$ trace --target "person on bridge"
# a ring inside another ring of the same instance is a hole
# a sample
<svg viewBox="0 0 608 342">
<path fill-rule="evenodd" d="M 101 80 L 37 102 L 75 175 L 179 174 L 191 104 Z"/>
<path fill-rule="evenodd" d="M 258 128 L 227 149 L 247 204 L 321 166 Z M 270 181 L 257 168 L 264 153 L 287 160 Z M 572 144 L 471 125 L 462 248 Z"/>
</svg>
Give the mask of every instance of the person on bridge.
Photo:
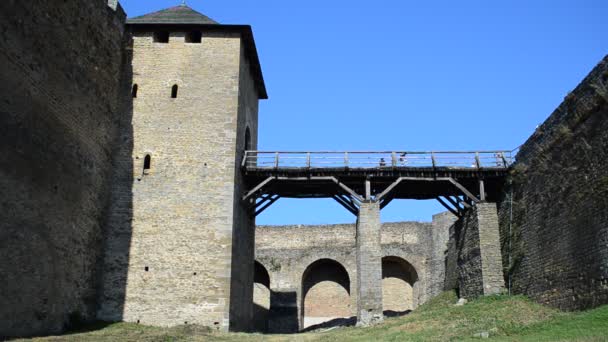
<svg viewBox="0 0 608 342">
<path fill-rule="evenodd" d="M 407 152 L 403 152 L 402 154 L 401 152 L 399 159 L 400 165 L 405 166 L 407 163 Z"/>
<path fill-rule="evenodd" d="M 380 158 L 379 166 L 382 167 L 386 166 L 386 162 L 384 158 Z"/>
</svg>

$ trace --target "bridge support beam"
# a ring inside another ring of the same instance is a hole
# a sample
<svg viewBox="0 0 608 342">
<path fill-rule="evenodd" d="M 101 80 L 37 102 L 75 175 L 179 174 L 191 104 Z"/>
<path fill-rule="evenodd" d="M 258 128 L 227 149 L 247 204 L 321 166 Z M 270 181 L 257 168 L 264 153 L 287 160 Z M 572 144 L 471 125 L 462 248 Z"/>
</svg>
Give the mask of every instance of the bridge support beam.
<svg viewBox="0 0 608 342">
<path fill-rule="evenodd" d="M 380 203 L 371 201 L 365 201 L 361 203 L 356 227 L 357 269 L 357 326 L 367 326 L 381 322 L 383 318 L 382 295 L 382 275 L 380 229 L 381 229 L 380 214 Z"/>
</svg>

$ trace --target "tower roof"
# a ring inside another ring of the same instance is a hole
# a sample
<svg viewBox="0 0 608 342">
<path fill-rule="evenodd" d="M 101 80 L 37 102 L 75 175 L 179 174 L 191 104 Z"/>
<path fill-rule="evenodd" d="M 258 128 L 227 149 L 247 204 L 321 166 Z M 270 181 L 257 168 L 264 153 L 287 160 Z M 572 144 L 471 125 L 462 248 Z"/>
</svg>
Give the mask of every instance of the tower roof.
<svg viewBox="0 0 608 342">
<path fill-rule="evenodd" d="M 219 23 L 208 17 L 196 11 L 184 4 L 176 6 L 155 12 L 140 16 L 128 19 L 127 24 L 206 24 L 219 24 Z"/>
<path fill-rule="evenodd" d="M 251 26 L 247 25 L 227 25 L 221 24 L 183 4 L 141 16 L 128 19 L 126 23 L 129 28 L 134 32 L 140 31 L 147 31 L 160 27 L 164 30 L 198 29 L 205 32 L 232 32 L 240 34 L 245 46 L 245 53 L 251 64 L 251 71 L 258 93 L 259 99 L 267 99 L 268 97 Z"/>
</svg>

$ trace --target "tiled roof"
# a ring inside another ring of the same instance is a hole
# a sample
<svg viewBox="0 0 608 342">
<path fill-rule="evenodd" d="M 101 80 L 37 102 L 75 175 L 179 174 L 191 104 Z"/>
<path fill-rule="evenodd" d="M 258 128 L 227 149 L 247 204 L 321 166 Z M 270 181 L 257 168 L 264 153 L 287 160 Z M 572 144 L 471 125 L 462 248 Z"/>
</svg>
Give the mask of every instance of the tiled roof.
<svg viewBox="0 0 608 342">
<path fill-rule="evenodd" d="M 169 8 L 137 17 L 128 19 L 127 24 L 207 24 L 219 24 L 216 21 L 194 10 L 186 5 L 181 5 Z"/>
</svg>

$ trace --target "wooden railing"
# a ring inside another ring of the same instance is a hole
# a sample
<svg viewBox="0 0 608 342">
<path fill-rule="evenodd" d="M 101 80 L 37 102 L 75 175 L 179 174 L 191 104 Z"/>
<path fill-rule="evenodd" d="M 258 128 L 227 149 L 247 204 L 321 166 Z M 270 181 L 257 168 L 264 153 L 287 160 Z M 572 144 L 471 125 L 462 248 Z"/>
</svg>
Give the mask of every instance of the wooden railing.
<svg viewBox="0 0 608 342">
<path fill-rule="evenodd" d="M 515 154 L 511 151 L 473 151 L 415 152 L 405 151 L 371 152 L 358 151 L 354 152 L 301 152 L 261 151 L 246 151 L 241 165 L 246 169 L 375 169 L 408 168 L 414 167 L 427 168 L 481 169 L 487 169 L 496 168 L 501 169 L 508 168 L 514 161 Z"/>
</svg>

